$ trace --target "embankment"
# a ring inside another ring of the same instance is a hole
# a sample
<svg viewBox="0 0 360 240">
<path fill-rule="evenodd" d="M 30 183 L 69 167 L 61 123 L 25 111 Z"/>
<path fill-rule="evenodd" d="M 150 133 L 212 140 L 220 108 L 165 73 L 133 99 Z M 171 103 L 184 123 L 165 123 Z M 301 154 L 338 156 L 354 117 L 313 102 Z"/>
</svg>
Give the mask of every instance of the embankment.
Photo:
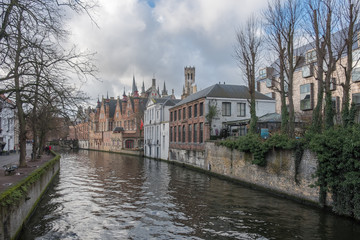
<svg viewBox="0 0 360 240">
<path fill-rule="evenodd" d="M 1 223 L 0 230 L 0 240 L 15 239 L 21 231 L 23 225 L 29 218 L 36 207 L 42 196 L 53 179 L 58 173 L 60 169 L 60 155 L 55 155 L 54 158 L 44 164 L 34 171 L 28 176 L 17 184 L 3 192 L 0 196 L 0 219 Z"/>
<path fill-rule="evenodd" d="M 241 152 L 237 150 L 232 150 L 226 147 L 217 145 L 213 142 L 206 142 L 205 151 L 201 152 L 189 150 L 170 149 L 169 161 L 182 164 L 208 172 L 212 174 L 231 179 L 284 196 L 313 204 L 319 204 L 319 188 L 310 186 L 316 182 L 313 176 L 317 168 L 317 160 L 315 154 L 308 150 L 304 151 L 301 161 L 297 163 L 293 152 L 289 150 L 285 150 L 277 149 L 269 152 L 266 156 L 267 164 L 265 168 L 252 163 L 252 154 Z M 328 196 L 326 205 L 332 205 Z"/>
</svg>

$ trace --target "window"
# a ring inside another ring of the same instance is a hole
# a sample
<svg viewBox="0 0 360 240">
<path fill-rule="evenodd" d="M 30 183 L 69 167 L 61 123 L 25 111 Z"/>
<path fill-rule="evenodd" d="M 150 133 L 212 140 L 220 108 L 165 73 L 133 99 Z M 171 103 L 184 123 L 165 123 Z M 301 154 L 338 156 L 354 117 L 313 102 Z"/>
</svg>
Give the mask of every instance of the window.
<svg viewBox="0 0 360 240">
<path fill-rule="evenodd" d="M 179 108 L 178 113 L 179 120 L 181 120 L 181 108 L 180 110 Z"/>
<path fill-rule="evenodd" d="M 330 83 L 330 90 L 332 91 L 336 90 L 336 78 L 331 78 Z"/>
<path fill-rule="evenodd" d="M 170 112 L 170 121 L 173 121 L 173 112 Z"/>
<path fill-rule="evenodd" d="M 311 110 L 313 107 L 312 87 L 312 83 L 308 83 L 310 84 L 305 84 L 300 86 L 300 109 L 303 110 Z"/>
<path fill-rule="evenodd" d="M 273 87 L 273 80 L 270 79 L 266 79 L 266 87 L 270 88 Z"/>
<path fill-rule="evenodd" d="M 241 117 L 245 117 L 246 115 L 246 104 L 244 103 L 237 103 L 237 113 L 238 115 L 236 116 Z"/>
<path fill-rule="evenodd" d="M 240 126 L 239 132 L 239 136 L 245 136 L 246 134 L 246 126 Z"/>
<path fill-rule="evenodd" d="M 305 78 L 313 76 L 313 65 L 311 64 L 309 64 L 302 67 L 302 77 Z"/>
<path fill-rule="evenodd" d="M 200 108 L 199 112 L 199 116 L 203 116 L 203 103 L 200 103 L 199 109 Z"/>
<path fill-rule="evenodd" d="M 315 49 L 308 51 L 305 56 L 305 59 L 306 63 L 311 63 L 316 61 L 317 60 L 316 51 Z"/>
<path fill-rule="evenodd" d="M 189 106 L 188 109 L 188 118 L 191 118 L 192 116 L 192 106 Z"/>
<path fill-rule="evenodd" d="M 356 82 L 360 81 L 360 67 L 356 67 L 358 68 L 353 68 L 352 72 L 352 76 L 350 77 L 352 77 L 352 81 L 355 82 Z"/>
<path fill-rule="evenodd" d="M 174 121 L 177 121 L 177 111 L 175 109 L 174 114 Z"/>
<path fill-rule="evenodd" d="M 356 93 L 352 94 L 352 102 L 356 105 L 356 109 L 357 111 L 356 110 L 355 121 L 356 123 L 360 123 L 360 112 L 359 108 L 360 104 L 360 93 Z"/>
<path fill-rule="evenodd" d="M 262 68 L 264 69 L 260 69 L 259 72 L 259 79 L 265 79 L 267 77 L 267 73 L 266 68 Z"/>
<path fill-rule="evenodd" d="M 178 125 L 178 142 L 181 142 L 181 130 L 182 130 L 180 125 L 179 127 Z"/>
<path fill-rule="evenodd" d="M 189 124 L 188 127 L 188 142 L 191 143 L 192 141 L 191 142 L 192 130 L 192 125 Z"/>
<path fill-rule="evenodd" d="M 157 119 L 159 119 L 159 110 L 157 110 Z"/>
<path fill-rule="evenodd" d="M 194 124 L 194 133 L 193 142 L 196 143 L 197 141 L 197 124 Z"/>
<path fill-rule="evenodd" d="M 194 117 L 197 117 L 197 109 L 198 105 L 196 103 L 194 106 Z"/>
<path fill-rule="evenodd" d="M 174 141 L 175 143 L 177 139 L 176 138 L 176 129 L 177 131 L 176 126 L 174 126 Z"/>
<path fill-rule="evenodd" d="M 356 105 L 360 105 L 360 93 L 355 93 L 353 94 L 352 95 L 352 102 L 356 104 Z"/>
<path fill-rule="evenodd" d="M 340 97 L 332 97 L 332 106 L 334 113 L 338 113 L 340 109 Z"/>
<path fill-rule="evenodd" d="M 263 94 L 271 98 L 275 99 L 275 93 L 274 92 L 271 92 Z"/>
<path fill-rule="evenodd" d="M 185 142 L 186 141 L 185 136 L 185 125 L 183 125 L 182 130 L 183 128 L 182 133 L 182 142 Z"/>
<path fill-rule="evenodd" d="M 183 108 L 183 118 L 185 121 L 186 117 L 186 108 Z"/>
<path fill-rule="evenodd" d="M 170 142 L 174 141 L 173 140 L 172 136 L 173 134 L 173 127 L 170 127 Z"/>
<path fill-rule="evenodd" d="M 231 103 L 229 102 L 223 102 L 222 105 L 222 116 L 231 116 Z"/>
<path fill-rule="evenodd" d="M 200 123 L 199 126 L 199 142 L 202 143 L 203 143 L 203 123 Z"/>
</svg>

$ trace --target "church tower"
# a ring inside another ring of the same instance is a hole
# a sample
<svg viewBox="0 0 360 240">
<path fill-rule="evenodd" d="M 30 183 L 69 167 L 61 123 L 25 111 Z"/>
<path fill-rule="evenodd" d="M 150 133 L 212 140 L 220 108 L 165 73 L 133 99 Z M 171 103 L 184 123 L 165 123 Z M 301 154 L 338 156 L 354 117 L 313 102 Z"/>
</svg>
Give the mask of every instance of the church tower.
<svg viewBox="0 0 360 240">
<path fill-rule="evenodd" d="M 195 77 L 195 67 L 185 67 L 184 70 L 185 79 L 185 83 L 182 96 L 181 95 L 181 99 L 183 99 L 192 94 L 196 92 Z"/>
<path fill-rule="evenodd" d="M 164 97 L 168 96 L 168 93 L 166 89 L 165 81 L 164 80 L 164 84 L 163 89 L 161 94 L 163 98 Z"/>
</svg>

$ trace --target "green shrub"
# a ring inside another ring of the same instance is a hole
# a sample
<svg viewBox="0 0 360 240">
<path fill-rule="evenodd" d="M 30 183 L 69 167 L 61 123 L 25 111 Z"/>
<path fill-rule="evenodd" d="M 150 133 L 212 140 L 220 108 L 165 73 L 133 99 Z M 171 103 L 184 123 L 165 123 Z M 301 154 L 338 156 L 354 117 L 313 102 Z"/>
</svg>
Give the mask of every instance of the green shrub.
<svg viewBox="0 0 360 240">
<path fill-rule="evenodd" d="M 317 180 L 316 185 L 323 189 L 324 193 L 328 192 L 332 193 L 333 203 L 333 211 L 342 215 L 352 216 L 359 220 L 360 220 L 360 195 L 359 191 L 360 181 L 360 129 L 358 125 L 345 128 L 335 128 L 325 131 L 321 134 L 312 135 L 309 144 L 310 149 L 316 153 L 317 155 L 319 165 L 316 174 Z M 322 203 L 324 203 L 325 198 L 322 196 Z"/>
</svg>

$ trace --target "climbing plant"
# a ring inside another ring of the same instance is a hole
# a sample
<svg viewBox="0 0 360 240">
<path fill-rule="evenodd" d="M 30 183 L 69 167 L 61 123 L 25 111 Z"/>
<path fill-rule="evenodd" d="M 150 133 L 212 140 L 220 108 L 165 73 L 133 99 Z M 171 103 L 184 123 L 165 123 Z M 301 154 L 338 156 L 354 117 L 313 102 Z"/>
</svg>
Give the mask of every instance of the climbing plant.
<svg viewBox="0 0 360 240">
<path fill-rule="evenodd" d="M 235 140 L 225 140 L 219 143 L 222 145 L 232 149 L 236 149 L 243 152 L 249 152 L 253 154 L 253 162 L 251 163 L 261 166 L 266 166 L 266 153 L 270 150 L 275 148 L 284 149 L 296 149 L 296 145 L 297 146 L 302 149 L 303 145 L 299 145 L 299 140 L 294 139 L 290 139 L 287 135 L 281 134 L 274 134 L 272 137 L 265 141 L 257 134 L 248 134 L 247 136 L 242 136 Z M 302 151 L 301 151 L 301 155 L 299 158 L 301 161 Z"/>
<path fill-rule="evenodd" d="M 354 125 L 346 128 L 338 128 L 326 130 L 321 134 L 317 134 L 313 135 L 309 143 L 310 149 L 317 154 L 318 162 L 319 165 L 317 169 L 316 176 L 317 178 L 316 185 L 319 186 L 322 194 L 320 199 L 323 205 L 325 202 L 325 194 L 329 191 L 332 195 L 334 212 L 343 215 L 351 216 L 359 220 L 360 220 L 360 140 L 360 125 Z"/>
</svg>

